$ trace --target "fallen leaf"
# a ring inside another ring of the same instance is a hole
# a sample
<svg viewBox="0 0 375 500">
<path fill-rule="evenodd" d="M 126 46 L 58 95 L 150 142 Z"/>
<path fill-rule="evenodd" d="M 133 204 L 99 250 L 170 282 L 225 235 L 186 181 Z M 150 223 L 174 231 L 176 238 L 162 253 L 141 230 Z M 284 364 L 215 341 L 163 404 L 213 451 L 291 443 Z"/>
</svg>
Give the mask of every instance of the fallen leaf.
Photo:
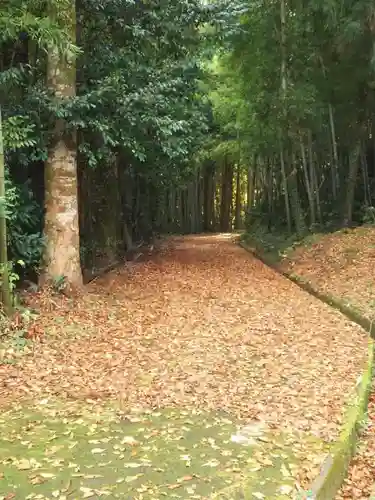
<svg viewBox="0 0 375 500">
<path fill-rule="evenodd" d="M 168 489 L 173 490 L 181 487 L 181 484 L 177 483 L 176 484 L 172 484 L 168 485 Z"/>
<path fill-rule="evenodd" d="M 20 459 L 16 464 L 17 469 L 22 470 L 30 470 L 32 467 L 32 465 L 30 461 L 26 459 Z"/>
</svg>

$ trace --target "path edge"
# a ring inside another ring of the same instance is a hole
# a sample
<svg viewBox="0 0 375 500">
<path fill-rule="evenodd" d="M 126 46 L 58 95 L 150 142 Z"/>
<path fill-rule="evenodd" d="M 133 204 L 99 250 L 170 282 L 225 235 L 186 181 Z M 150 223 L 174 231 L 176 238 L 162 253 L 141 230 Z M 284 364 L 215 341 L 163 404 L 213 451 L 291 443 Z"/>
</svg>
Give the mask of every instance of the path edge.
<svg viewBox="0 0 375 500">
<path fill-rule="evenodd" d="M 344 421 L 339 437 L 324 461 L 319 474 L 312 483 L 308 491 L 296 497 L 300 499 L 309 499 L 324 500 L 333 499 L 341 487 L 346 476 L 350 461 L 355 453 L 360 431 L 367 417 L 367 410 L 374 367 L 374 348 L 375 326 L 372 321 L 362 315 L 342 301 L 331 295 L 318 290 L 306 280 L 295 274 L 283 271 L 276 265 L 268 260 L 251 246 L 240 240 L 239 245 L 263 263 L 301 288 L 326 304 L 338 310 L 350 320 L 358 324 L 369 334 L 368 355 L 365 369 L 359 377 L 356 384 L 355 395 L 350 398 L 346 406 Z"/>
</svg>

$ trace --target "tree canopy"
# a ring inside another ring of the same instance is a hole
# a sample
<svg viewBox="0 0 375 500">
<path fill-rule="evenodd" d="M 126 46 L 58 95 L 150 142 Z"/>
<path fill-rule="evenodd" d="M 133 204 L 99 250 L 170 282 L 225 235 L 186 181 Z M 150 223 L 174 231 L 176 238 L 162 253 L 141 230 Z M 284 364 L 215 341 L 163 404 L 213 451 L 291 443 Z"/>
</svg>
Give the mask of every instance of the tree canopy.
<svg viewBox="0 0 375 500">
<path fill-rule="evenodd" d="M 375 8 L 370 0 L 316 0 L 308 2 L 290 0 L 180 1 L 155 0 L 138 2 L 131 0 L 81 1 L 55 0 L 43 2 L 11 0 L 2 3 L 1 15 L 0 97 L 5 148 L 7 244 L 11 261 L 24 261 L 26 268 L 46 280 L 82 283 L 81 268 L 88 277 L 98 268 L 115 261 L 134 247 L 134 241 L 145 241 L 155 233 L 215 231 L 259 225 L 275 230 L 301 233 L 318 228 L 374 221 L 374 177 L 374 50 Z"/>
</svg>

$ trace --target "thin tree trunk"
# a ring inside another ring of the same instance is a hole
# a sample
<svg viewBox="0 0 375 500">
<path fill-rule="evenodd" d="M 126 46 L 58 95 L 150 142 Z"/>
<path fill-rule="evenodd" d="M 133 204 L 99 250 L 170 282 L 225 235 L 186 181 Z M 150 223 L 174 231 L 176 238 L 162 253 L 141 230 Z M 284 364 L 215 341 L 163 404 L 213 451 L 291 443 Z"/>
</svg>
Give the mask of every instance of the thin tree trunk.
<svg viewBox="0 0 375 500">
<path fill-rule="evenodd" d="M 68 130 L 66 122 L 58 117 L 55 122 L 52 141 L 49 148 L 48 158 L 45 165 L 45 218 L 44 231 L 46 243 L 41 284 L 63 278 L 66 288 L 71 289 L 81 288 L 83 282 L 80 261 L 80 243 L 77 186 L 77 167 L 76 132 Z M 47 57 L 47 84 L 49 89 L 60 102 L 75 95 L 76 89 L 76 64 L 75 57 L 63 55 L 54 48 L 50 48 Z M 71 42 L 75 44 L 76 17 L 75 2 L 72 0 L 51 8 L 51 15 L 64 25 L 71 38 Z"/>
<path fill-rule="evenodd" d="M 206 164 L 204 172 L 204 176 L 203 180 L 204 184 L 203 191 L 203 200 L 204 204 L 203 211 L 203 227 L 204 231 L 210 231 L 213 229 L 215 204 L 215 196 L 214 177 L 214 173 L 211 165 Z"/>
<path fill-rule="evenodd" d="M 241 225 L 241 195 L 240 174 L 240 164 L 237 164 L 236 181 L 236 189 L 235 210 L 235 229 L 240 229 Z"/>
<path fill-rule="evenodd" d="M 121 196 L 122 232 L 123 244 L 127 252 L 131 252 L 133 249 L 133 214 L 132 214 L 134 207 L 133 192 L 134 194 L 133 186 L 133 182 L 131 169 L 129 166 L 127 159 L 124 155 L 119 155 L 117 159 L 117 168 L 121 190 Z"/>
<path fill-rule="evenodd" d="M 361 149 L 361 162 L 363 175 L 364 189 L 364 199 L 366 206 L 371 206 L 372 204 L 371 190 L 370 188 L 368 171 L 368 167 L 366 155 L 363 146 Z"/>
<path fill-rule="evenodd" d="M 287 60 L 286 53 L 286 0 L 280 0 L 280 32 L 281 54 L 281 69 L 280 67 L 281 75 L 281 82 L 282 98 L 284 101 L 286 97 L 287 87 L 287 75 L 286 58 Z"/>
<path fill-rule="evenodd" d="M 247 211 L 250 212 L 253 207 L 254 198 L 253 194 L 254 188 L 254 169 L 252 165 L 251 164 L 248 168 L 247 175 Z"/>
<path fill-rule="evenodd" d="M 271 230 L 272 226 L 273 204 L 273 168 L 274 168 L 273 161 L 273 157 L 272 159 L 268 158 L 268 180 L 267 184 L 268 198 L 268 229 Z"/>
<path fill-rule="evenodd" d="M 301 235 L 305 230 L 305 223 L 300 201 L 298 189 L 297 176 L 297 171 L 295 158 L 295 154 L 292 152 L 292 159 L 291 172 L 289 175 L 290 194 L 291 210 L 295 225 L 297 235 Z"/>
<path fill-rule="evenodd" d="M 333 109 L 331 104 L 328 105 L 331 135 L 332 147 L 333 158 L 333 162 L 331 167 L 332 177 L 332 189 L 333 199 L 335 200 L 337 199 L 338 181 L 338 154 L 336 136 L 334 118 L 333 113 Z"/>
<path fill-rule="evenodd" d="M 354 197 L 357 180 L 359 165 L 360 148 L 361 148 L 359 141 L 352 150 L 349 156 L 349 168 L 348 177 L 346 183 L 346 190 L 343 211 L 343 226 L 347 227 L 351 225 L 352 221 L 353 207 Z"/>
<path fill-rule="evenodd" d="M 322 218 L 320 198 L 320 190 L 318 184 L 316 171 L 315 164 L 313 159 L 312 142 L 312 134 L 310 129 L 308 132 L 308 153 L 309 165 L 310 177 L 312 185 L 313 192 L 315 196 L 315 200 L 317 212 L 318 219 L 321 224 L 322 222 Z"/>
<path fill-rule="evenodd" d="M 1 104 L 0 107 L 0 262 L 1 284 L 1 298 L 5 314 L 9 316 L 13 310 L 13 306 L 9 280 L 8 258 L 7 247 L 7 231 L 5 207 L 5 198 L 6 194 L 5 189 L 5 164 L 3 140 Z"/>
<path fill-rule="evenodd" d="M 221 188 L 223 180 L 223 175 L 222 168 L 216 173 L 215 180 L 214 190 L 215 196 L 215 230 L 220 229 L 221 219 L 221 200 L 222 192 Z"/>
<path fill-rule="evenodd" d="M 314 225 L 316 221 L 315 213 L 314 198 L 312 188 L 312 181 L 311 176 L 309 179 L 309 172 L 306 157 L 305 151 L 305 147 L 301 136 L 300 138 L 301 156 L 303 167 L 306 190 L 309 204 L 310 214 L 310 221 L 311 225 Z"/>
<path fill-rule="evenodd" d="M 281 79 L 281 95 L 283 106 L 283 111 L 285 126 L 287 125 L 287 112 L 286 105 L 287 83 L 287 68 L 286 64 L 287 60 L 286 47 L 286 0 L 280 0 L 280 33 L 281 55 L 281 63 L 280 67 Z M 282 139 L 282 133 L 280 130 L 280 158 L 282 178 L 284 193 L 284 199 L 288 231 L 290 234 L 292 231 L 292 225 L 289 201 L 289 197 L 288 184 L 285 165 L 284 150 Z"/>
<path fill-rule="evenodd" d="M 328 105 L 329 122 L 330 124 L 330 130 L 332 150 L 331 177 L 332 185 L 332 191 L 333 199 L 336 200 L 339 186 L 338 165 L 338 152 L 336 136 L 333 107 L 330 102 Z M 327 78 L 324 62 L 322 57 L 319 57 L 321 65 L 324 78 Z"/>
<path fill-rule="evenodd" d="M 283 150 L 282 145 L 280 145 L 280 157 L 281 171 L 283 188 L 285 208 L 287 223 L 288 232 L 291 233 L 292 231 L 292 223 L 290 210 L 288 184 L 286 174 L 284 155 L 284 151 Z"/>
</svg>

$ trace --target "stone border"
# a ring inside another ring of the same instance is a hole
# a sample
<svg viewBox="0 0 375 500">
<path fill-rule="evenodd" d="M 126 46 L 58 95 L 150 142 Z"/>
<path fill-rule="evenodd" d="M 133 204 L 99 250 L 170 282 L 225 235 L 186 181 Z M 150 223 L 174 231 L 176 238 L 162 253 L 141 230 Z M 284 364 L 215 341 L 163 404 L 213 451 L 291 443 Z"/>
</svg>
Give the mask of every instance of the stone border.
<svg viewBox="0 0 375 500">
<path fill-rule="evenodd" d="M 308 492 L 303 493 L 301 499 L 307 499 L 326 500 L 333 499 L 344 481 L 350 461 L 354 454 L 360 430 L 366 417 L 369 396 L 371 388 L 372 376 L 374 368 L 374 352 L 375 324 L 338 299 L 328 294 L 323 293 L 316 289 L 308 282 L 295 274 L 284 272 L 244 242 L 240 241 L 240 246 L 277 272 L 297 285 L 303 290 L 339 311 L 367 331 L 370 337 L 369 341 L 367 365 L 364 371 L 357 381 L 355 395 L 347 406 L 341 434 L 323 464 L 319 475 L 313 482 Z M 374 495 L 373 500 L 375 500 L 375 488 Z"/>
</svg>

